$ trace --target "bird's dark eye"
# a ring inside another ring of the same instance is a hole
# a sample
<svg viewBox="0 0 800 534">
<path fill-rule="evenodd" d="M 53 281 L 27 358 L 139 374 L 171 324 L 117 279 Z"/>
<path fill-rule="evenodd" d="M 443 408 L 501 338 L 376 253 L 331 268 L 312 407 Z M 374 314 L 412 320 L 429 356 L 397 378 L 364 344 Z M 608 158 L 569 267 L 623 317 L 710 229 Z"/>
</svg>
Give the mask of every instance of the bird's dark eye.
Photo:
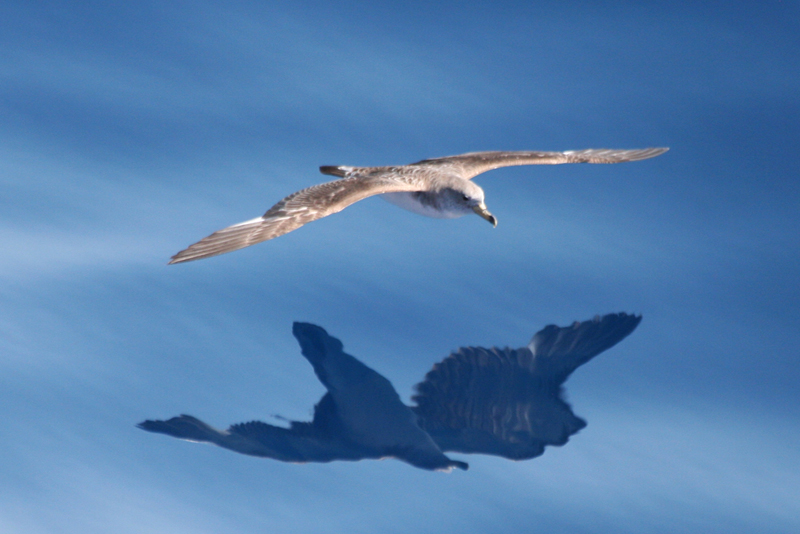
<svg viewBox="0 0 800 534">
<path fill-rule="evenodd" d="M 468 201 L 469 201 L 469 196 L 465 194 L 462 195 L 463 200 Z"/>
</svg>

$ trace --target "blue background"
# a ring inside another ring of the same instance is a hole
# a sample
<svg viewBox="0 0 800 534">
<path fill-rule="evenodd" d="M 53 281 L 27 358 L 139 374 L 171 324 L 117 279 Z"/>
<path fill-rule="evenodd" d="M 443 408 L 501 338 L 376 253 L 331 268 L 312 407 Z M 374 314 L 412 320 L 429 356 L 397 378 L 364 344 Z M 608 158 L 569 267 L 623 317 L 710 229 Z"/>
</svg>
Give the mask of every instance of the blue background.
<svg viewBox="0 0 800 534">
<path fill-rule="evenodd" d="M 301 2 L 278 6 L 257 2 L 7 2 L 0 4 L 0 447 L 0 529 L 4 532 L 506 532 L 518 530 L 589 532 L 796 532 L 800 530 L 799 290 L 800 254 L 800 9 L 795 1 L 682 3 L 508 2 L 464 3 Z M 257 459 L 143 432 L 133 426 L 142 420 L 190 413 L 216 426 L 277 415 L 304 421 L 323 391 L 291 335 L 292 320 L 313 321 L 344 342 L 346 350 L 390 379 L 404 400 L 433 364 L 461 345 L 523 347 L 537 329 L 616 311 L 643 313 L 644 321 L 628 339 L 579 370 L 567 383 L 568 399 L 589 425 L 566 444 L 528 462 L 452 454 L 471 463 L 469 472 L 429 473 L 396 461 L 296 465 Z M 168 257 L 215 230 L 259 215 L 286 194 L 324 180 L 318 165 L 389 165 L 478 150 L 555 150 L 670 146 L 670 152 L 653 160 L 617 165 L 506 168 L 477 177 L 500 224 L 494 229 L 476 216 L 448 221 L 423 218 L 372 198 L 271 242 L 208 260 L 167 267 Z"/>
</svg>

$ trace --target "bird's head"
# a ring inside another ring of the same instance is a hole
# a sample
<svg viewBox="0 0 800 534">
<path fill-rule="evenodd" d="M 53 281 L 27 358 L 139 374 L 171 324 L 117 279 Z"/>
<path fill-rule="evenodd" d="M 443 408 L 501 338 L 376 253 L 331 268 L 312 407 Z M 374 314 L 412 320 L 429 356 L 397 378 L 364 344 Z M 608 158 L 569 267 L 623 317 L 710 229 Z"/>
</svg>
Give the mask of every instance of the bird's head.
<svg viewBox="0 0 800 534">
<path fill-rule="evenodd" d="M 484 191 L 476 184 L 470 181 L 464 181 L 456 191 L 456 202 L 467 212 L 472 211 L 489 222 L 495 227 L 497 226 L 497 220 L 488 210 L 484 201 Z"/>
</svg>

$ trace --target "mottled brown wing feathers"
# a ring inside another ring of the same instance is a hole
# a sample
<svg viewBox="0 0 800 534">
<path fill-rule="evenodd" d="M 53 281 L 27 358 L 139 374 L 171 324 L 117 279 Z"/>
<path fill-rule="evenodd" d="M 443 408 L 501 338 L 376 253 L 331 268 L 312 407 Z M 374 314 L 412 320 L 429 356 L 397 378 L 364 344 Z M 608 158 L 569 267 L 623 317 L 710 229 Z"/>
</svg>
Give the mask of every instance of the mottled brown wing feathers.
<svg viewBox="0 0 800 534">
<path fill-rule="evenodd" d="M 298 191 L 281 200 L 261 217 L 222 229 L 194 244 L 172 257 L 170 264 L 196 260 L 229 252 L 283 235 L 317 219 L 333 214 L 358 201 L 377 194 L 416 190 L 413 185 L 401 181 L 376 178 L 363 178 L 355 176 L 322 184 Z"/>
<path fill-rule="evenodd" d="M 436 165 L 449 166 L 465 179 L 470 179 L 480 174 L 500 167 L 526 165 L 546 164 L 583 163 L 617 163 L 647 159 L 663 154 L 669 148 L 646 148 L 644 149 L 590 149 L 560 152 L 526 151 L 501 151 L 479 152 L 424 160 L 413 164 L 421 166 L 428 165 Z"/>
</svg>

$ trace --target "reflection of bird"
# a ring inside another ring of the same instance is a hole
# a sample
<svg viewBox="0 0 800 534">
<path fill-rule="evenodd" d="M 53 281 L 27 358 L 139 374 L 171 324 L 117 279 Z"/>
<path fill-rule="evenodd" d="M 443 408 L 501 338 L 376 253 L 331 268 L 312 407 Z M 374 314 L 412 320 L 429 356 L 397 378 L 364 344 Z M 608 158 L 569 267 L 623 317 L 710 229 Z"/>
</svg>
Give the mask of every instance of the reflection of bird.
<svg viewBox="0 0 800 534">
<path fill-rule="evenodd" d="M 491 454 L 514 459 L 531 458 L 542 454 L 545 445 L 562 445 L 587 423 L 575 416 L 562 398 L 561 385 L 576 368 L 620 341 L 635 329 L 642 317 L 623 314 L 613 314 L 563 328 L 551 325 L 538 332 L 528 346 L 520 349 L 463 348 L 436 365 L 416 387 L 415 406 L 410 409 L 404 405 L 388 380 L 343 351 L 342 343 L 317 326 L 295 322 L 293 332 L 318 377 L 328 391 L 317 404 L 312 422 L 292 422 L 288 429 L 256 421 L 234 425 L 225 431 L 215 429 L 193 417 L 184 415 L 164 421 L 148 420 L 138 426 L 143 429 L 193 441 L 209 442 L 241 453 L 292 462 L 322 462 L 393 457 L 425 469 L 449 470 L 454 467 L 466 469 L 468 464 L 449 459 L 442 451 Z"/>
<path fill-rule="evenodd" d="M 561 152 L 539 152 L 535 151 L 513 152 L 499 151 L 470 153 L 426 160 L 403 166 L 369 167 L 325 166 L 319 168 L 323 174 L 339 176 L 341 179 L 307 188 L 292 194 L 281 200 L 260 217 L 225 228 L 214 233 L 173 256 L 169 263 L 178 263 L 200 259 L 229 252 L 280 236 L 315 220 L 338 212 L 358 201 L 374 195 L 381 195 L 390 202 L 416 213 L 437 218 L 455 218 L 474 212 L 496 226 L 497 221 L 486 208 L 483 189 L 469 180 L 483 172 L 502 167 L 522 165 L 576 163 L 617 163 L 647 159 L 665 153 L 667 148 L 627 149 L 591 149 Z"/>
</svg>

